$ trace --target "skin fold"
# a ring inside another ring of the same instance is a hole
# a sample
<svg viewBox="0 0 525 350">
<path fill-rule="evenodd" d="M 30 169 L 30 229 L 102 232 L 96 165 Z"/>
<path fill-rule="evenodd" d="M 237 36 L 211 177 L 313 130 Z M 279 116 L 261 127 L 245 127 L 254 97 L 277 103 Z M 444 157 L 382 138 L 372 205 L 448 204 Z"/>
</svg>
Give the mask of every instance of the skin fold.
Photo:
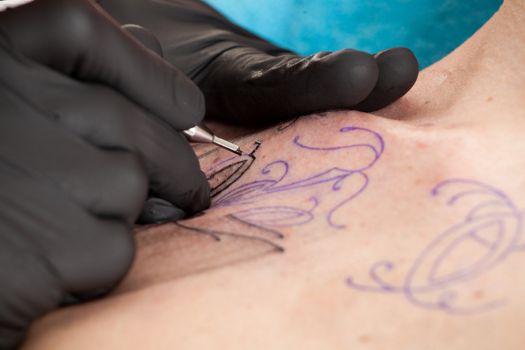
<svg viewBox="0 0 525 350">
<path fill-rule="evenodd" d="M 522 223 L 525 200 L 524 159 L 525 77 L 520 64 L 525 59 L 523 21 L 525 10 L 524 1 L 506 1 L 497 14 L 467 42 L 443 60 L 423 71 L 412 91 L 391 106 L 374 113 L 342 111 L 311 115 L 255 133 L 239 129 L 229 130 L 248 154 L 236 159 L 225 152 L 202 146 L 195 149 L 213 192 L 212 206 L 205 214 L 181 222 L 136 228 L 138 253 L 130 273 L 113 294 L 103 300 L 63 309 L 43 318 L 34 325 L 24 349 L 93 349 L 164 349 L 226 348 L 231 349 L 331 349 L 352 348 L 375 349 L 395 348 L 410 349 L 523 349 L 525 341 L 521 327 L 525 321 L 525 276 L 520 272 L 525 261 L 525 234 Z"/>
</svg>

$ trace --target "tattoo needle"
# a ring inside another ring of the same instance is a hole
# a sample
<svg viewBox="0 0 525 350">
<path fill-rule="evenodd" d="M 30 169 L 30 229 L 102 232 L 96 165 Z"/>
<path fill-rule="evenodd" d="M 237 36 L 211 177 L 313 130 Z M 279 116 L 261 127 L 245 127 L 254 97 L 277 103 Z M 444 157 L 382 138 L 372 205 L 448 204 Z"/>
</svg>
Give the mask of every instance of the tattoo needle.
<svg viewBox="0 0 525 350">
<path fill-rule="evenodd" d="M 242 155 L 243 153 L 239 146 L 231 142 L 221 138 L 213 134 L 213 132 L 203 125 L 199 125 L 183 131 L 184 135 L 187 137 L 190 142 L 205 143 L 211 143 L 238 155 Z"/>
</svg>

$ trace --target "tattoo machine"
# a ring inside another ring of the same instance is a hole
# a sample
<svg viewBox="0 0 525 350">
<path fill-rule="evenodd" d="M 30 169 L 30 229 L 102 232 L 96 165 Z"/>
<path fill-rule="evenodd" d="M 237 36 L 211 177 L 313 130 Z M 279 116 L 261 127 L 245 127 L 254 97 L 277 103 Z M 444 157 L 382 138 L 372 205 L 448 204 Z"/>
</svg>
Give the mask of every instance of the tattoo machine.
<svg viewBox="0 0 525 350">
<path fill-rule="evenodd" d="M 199 125 L 183 131 L 184 134 L 190 142 L 203 143 L 211 143 L 238 155 L 242 155 L 243 153 L 239 146 L 233 143 L 221 138 L 214 135 L 212 131 L 203 125 Z"/>
</svg>

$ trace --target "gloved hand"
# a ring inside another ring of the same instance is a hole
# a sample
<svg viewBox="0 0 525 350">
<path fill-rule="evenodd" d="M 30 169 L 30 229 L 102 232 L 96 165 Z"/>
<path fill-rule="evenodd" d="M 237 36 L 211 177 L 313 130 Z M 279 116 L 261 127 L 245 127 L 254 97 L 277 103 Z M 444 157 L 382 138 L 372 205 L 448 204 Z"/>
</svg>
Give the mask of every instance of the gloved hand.
<svg viewBox="0 0 525 350">
<path fill-rule="evenodd" d="M 204 102 L 200 90 L 179 71 L 141 45 L 96 6 L 85 0 L 40 0 L 0 14 L 0 349 L 10 349 L 19 343 L 31 321 L 73 297 L 82 299 L 95 296 L 114 286 L 126 272 L 133 258 L 134 246 L 131 231 L 148 192 L 173 204 L 168 210 L 191 214 L 209 206 L 209 186 L 186 139 L 177 131 L 193 126 L 203 118 Z"/>
<path fill-rule="evenodd" d="M 332 53 L 324 52 L 307 57 L 301 57 L 289 51 L 275 46 L 230 22 L 223 16 L 200 0 L 97 0 L 108 12 L 122 24 L 138 24 L 151 31 L 159 39 L 166 59 L 179 68 L 198 84 L 205 96 L 207 117 L 215 117 L 238 124 L 251 125 L 269 124 L 283 119 L 314 112 L 340 108 L 370 111 L 384 107 L 402 96 L 413 86 L 418 74 L 418 63 L 411 51 L 403 48 L 392 49 L 373 55 L 353 50 L 344 50 Z"/>
</svg>

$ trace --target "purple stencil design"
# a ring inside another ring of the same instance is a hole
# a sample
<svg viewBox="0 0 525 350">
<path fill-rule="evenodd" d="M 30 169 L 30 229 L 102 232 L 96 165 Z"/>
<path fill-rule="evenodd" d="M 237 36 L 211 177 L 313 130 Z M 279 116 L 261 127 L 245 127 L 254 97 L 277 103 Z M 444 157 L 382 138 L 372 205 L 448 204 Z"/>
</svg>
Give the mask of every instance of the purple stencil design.
<svg viewBox="0 0 525 350">
<path fill-rule="evenodd" d="M 315 151 L 335 151 L 345 149 L 355 149 L 368 150 L 374 153 L 375 155 L 371 162 L 367 164 L 360 168 L 352 169 L 354 171 L 362 171 L 367 169 L 373 166 L 377 161 L 380 157 L 384 150 L 385 145 L 381 135 L 374 131 L 367 129 L 359 127 L 348 126 L 340 129 L 340 133 L 351 132 L 358 132 L 360 131 L 372 134 L 376 139 L 380 147 L 376 148 L 377 145 L 370 144 L 364 143 L 359 143 L 347 145 L 330 147 L 318 147 L 306 145 L 300 142 L 300 136 L 296 136 L 293 140 L 294 144 L 304 149 Z"/>
<path fill-rule="evenodd" d="M 254 224 L 264 225 L 266 227 L 283 227 L 298 226 L 306 224 L 310 222 L 314 219 L 313 210 L 320 204 L 316 198 L 311 198 L 310 201 L 313 202 L 313 206 L 308 210 L 287 206 L 269 206 L 257 207 L 244 210 L 235 213 L 235 217 Z"/>
<path fill-rule="evenodd" d="M 385 145 L 380 134 L 369 129 L 351 126 L 340 128 L 339 133 L 344 133 L 348 135 L 348 142 L 338 146 L 325 147 L 303 144 L 300 136 L 296 136 L 291 142 L 302 152 L 343 152 L 340 156 L 359 159 L 361 164 L 347 168 L 339 167 L 333 167 L 300 179 L 294 179 L 289 176 L 292 164 L 285 160 L 276 160 L 266 165 L 262 170 L 257 180 L 228 189 L 214 199 L 213 206 L 220 207 L 257 203 L 259 199 L 280 193 L 328 185 L 328 191 L 323 188 L 318 190 L 326 194 L 340 193 L 343 199 L 334 205 L 327 211 L 326 220 L 329 225 L 335 228 L 344 228 L 345 225 L 334 222 L 334 216 L 337 211 L 362 193 L 368 185 L 369 179 L 365 171 L 371 168 L 379 159 L 384 151 Z M 258 224 L 272 226 L 287 226 L 302 225 L 311 221 L 315 217 L 314 210 L 317 206 L 312 209 L 306 209 L 289 206 L 261 206 L 240 212 L 246 222 L 253 220 Z M 347 194 L 342 191 L 343 185 L 351 180 L 356 186 Z M 371 154 L 371 158 L 361 157 L 367 153 Z M 317 198 L 318 204 L 323 201 L 321 197 Z"/>
<path fill-rule="evenodd" d="M 445 196 L 447 206 L 468 205 L 470 207 L 463 221 L 454 225 L 433 239 L 414 261 L 401 283 L 388 282 L 385 278 L 387 273 L 395 269 L 395 264 L 389 261 L 381 261 L 373 265 L 369 271 L 370 284 L 357 283 L 352 276 L 345 281 L 349 287 L 362 292 L 378 292 L 403 295 L 410 303 L 423 308 L 438 310 L 452 314 L 471 314 L 490 310 L 503 304 L 504 300 L 495 300 L 487 302 L 477 302 L 465 296 L 471 283 L 505 260 L 509 255 L 521 250 L 520 243 L 522 236 L 522 214 L 502 191 L 480 182 L 464 179 L 451 179 L 438 184 L 431 192 L 433 197 Z M 475 246 L 477 254 L 462 255 L 462 264 L 450 258 L 458 255 L 466 245 L 471 249 Z"/>
</svg>

